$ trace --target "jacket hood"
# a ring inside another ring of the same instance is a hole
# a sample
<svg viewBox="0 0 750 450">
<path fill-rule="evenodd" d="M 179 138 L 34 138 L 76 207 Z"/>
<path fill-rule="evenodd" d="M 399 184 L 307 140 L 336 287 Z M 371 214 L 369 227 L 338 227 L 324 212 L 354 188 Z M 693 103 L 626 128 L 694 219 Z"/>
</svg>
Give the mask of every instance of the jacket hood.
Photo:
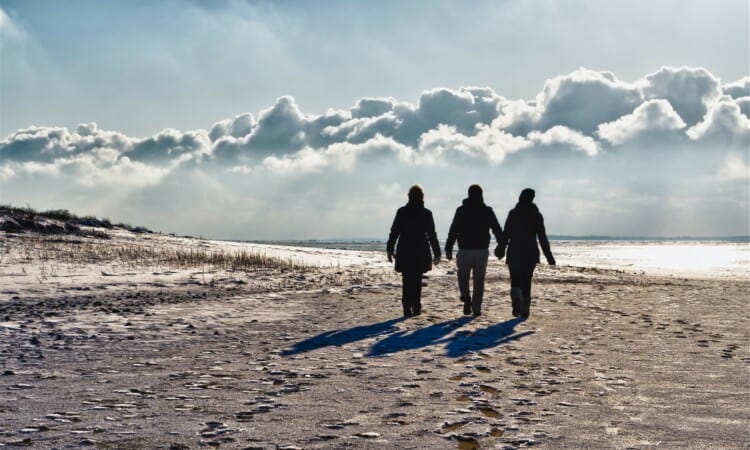
<svg viewBox="0 0 750 450">
<path fill-rule="evenodd" d="M 468 207 L 477 206 L 485 206 L 484 202 L 482 198 L 465 198 L 462 203 L 465 206 L 470 206 Z"/>
<path fill-rule="evenodd" d="M 539 210 L 536 204 L 532 202 L 518 202 L 515 207 L 515 211 L 516 210 L 520 212 L 539 212 Z"/>
</svg>

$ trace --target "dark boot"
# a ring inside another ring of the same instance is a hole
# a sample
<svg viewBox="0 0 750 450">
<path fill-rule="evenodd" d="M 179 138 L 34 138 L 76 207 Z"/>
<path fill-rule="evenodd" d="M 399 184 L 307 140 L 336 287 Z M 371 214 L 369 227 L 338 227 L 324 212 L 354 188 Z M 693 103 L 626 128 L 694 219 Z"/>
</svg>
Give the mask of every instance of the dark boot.
<svg viewBox="0 0 750 450">
<path fill-rule="evenodd" d="M 524 310 L 523 305 L 524 301 L 523 300 L 523 294 L 521 288 L 515 287 L 510 289 L 510 294 L 512 302 L 512 313 L 513 317 L 517 317 L 521 316 Z"/>
<path fill-rule="evenodd" d="M 472 314 L 471 298 L 469 297 L 462 297 L 461 299 L 463 303 L 463 313 L 464 315 L 468 315 Z"/>
<path fill-rule="evenodd" d="M 528 318 L 530 315 L 530 311 L 531 297 L 525 297 L 523 301 L 523 309 L 521 315 L 524 319 Z"/>
<path fill-rule="evenodd" d="M 408 318 L 413 316 L 410 305 L 405 302 L 402 302 L 403 307 L 403 311 L 404 317 Z"/>
</svg>

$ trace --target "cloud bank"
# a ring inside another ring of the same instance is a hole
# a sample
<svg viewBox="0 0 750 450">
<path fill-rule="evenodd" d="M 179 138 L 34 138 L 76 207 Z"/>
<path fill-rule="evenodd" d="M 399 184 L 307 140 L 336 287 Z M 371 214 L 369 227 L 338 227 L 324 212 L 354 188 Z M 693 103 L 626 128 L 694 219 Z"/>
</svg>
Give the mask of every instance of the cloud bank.
<svg viewBox="0 0 750 450">
<path fill-rule="evenodd" d="M 9 188 L 35 180 L 48 180 L 85 189 L 109 190 L 122 194 L 161 187 L 176 190 L 174 177 L 184 173 L 200 174 L 203 186 L 212 186 L 229 198 L 226 179 L 263 179 L 265 183 L 284 184 L 301 177 L 355 173 L 359 168 L 402 173 L 453 168 L 499 171 L 532 157 L 539 162 L 564 161 L 579 178 L 598 164 L 612 166 L 629 154 L 661 152 L 665 158 L 691 165 L 684 152 L 715 153 L 715 167 L 705 167 L 706 175 L 723 184 L 746 180 L 750 139 L 750 77 L 725 83 L 704 68 L 665 67 L 634 81 L 619 80 L 613 72 L 582 69 L 549 79 L 534 99 L 509 99 L 486 87 L 437 88 L 424 91 L 415 103 L 389 98 L 361 98 L 349 109 L 328 111 L 321 115 L 306 114 L 291 96 L 283 96 L 266 109 L 219 121 L 203 129 L 183 131 L 168 128 L 150 137 L 132 137 L 119 132 L 99 129 L 95 123 L 82 124 L 72 129 L 54 126 L 28 126 L 0 140 L 0 185 Z M 701 169 L 696 159 L 690 170 Z M 667 175 L 679 179 L 680 172 Z"/>
</svg>

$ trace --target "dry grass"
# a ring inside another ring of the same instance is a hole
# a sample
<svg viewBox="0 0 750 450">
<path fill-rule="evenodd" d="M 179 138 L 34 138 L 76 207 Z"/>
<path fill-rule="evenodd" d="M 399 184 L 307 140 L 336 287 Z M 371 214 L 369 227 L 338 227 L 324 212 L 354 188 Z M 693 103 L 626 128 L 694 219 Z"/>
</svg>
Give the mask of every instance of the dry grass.
<svg viewBox="0 0 750 450">
<path fill-rule="evenodd" d="M 119 243 L 91 239 L 59 238 L 41 236 L 29 237 L 19 238 L 21 246 L 19 256 L 23 262 L 58 262 L 63 264 L 80 265 L 117 264 L 130 269 L 148 269 L 159 268 L 163 270 L 197 268 L 208 270 L 247 270 L 261 268 L 269 268 L 283 270 L 301 270 L 307 268 L 301 264 L 290 259 L 280 259 L 244 250 L 226 251 L 219 249 L 210 249 L 199 245 L 191 246 L 167 246 L 163 244 Z M 6 254 L 9 248 L 9 243 L 5 243 L 0 250 L 0 254 Z"/>
</svg>

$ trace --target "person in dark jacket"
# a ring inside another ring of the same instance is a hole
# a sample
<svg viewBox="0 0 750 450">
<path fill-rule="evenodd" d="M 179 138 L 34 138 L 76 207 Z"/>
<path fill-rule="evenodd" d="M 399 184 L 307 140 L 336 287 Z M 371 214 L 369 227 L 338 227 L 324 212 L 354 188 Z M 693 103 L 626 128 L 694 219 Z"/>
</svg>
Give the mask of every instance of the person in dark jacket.
<svg viewBox="0 0 750 450">
<path fill-rule="evenodd" d="M 392 226 L 387 244 L 388 261 L 392 262 L 395 255 L 395 270 L 401 273 L 403 282 L 402 297 L 404 316 L 409 317 L 421 314 L 421 299 L 422 275 L 432 269 L 432 263 L 438 264 L 441 256 L 432 213 L 424 207 L 424 194 L 420 185 L 413 185 L 408 192 L 408 204 L 398 209 Z"/>
<path fill-rule="evenodd" d="M 514 209 L 510 210 L 507 217 L 501 243 L 497 249 L 498 253 L 504 253 L 507 245 L 507 255 L 506 262 L 509 268 L 511 280 L 511 287 L 512 313 L 514 317 L 528 318 L 530 314 L 531 290 L 531 281 L 535 267 L 540 259 L 539 249 L 537 243 L 537 237 L 549 265 L 556 265 L 546 234 L 543 217 L 538 208 L 533 202 L 536 193 L 533 189 L 527 188 L 522 191 L 517 204 Z"/>
<path fill-rule="evenodd" d="M 456 257 L 458 282 L 461 300 L 464 305 L 463 314 L 481 315 L 485 278 L 489 253 L 490 234 L 491 230 L 499 244 L 502 234 L 502 229 L 492 208 L 484 204 L 482 188 L 477 184 L 469 186 L 468 196 L 457 209 L 450 227 L 445 249 L 446 259 L 451 260 L 454 242 L 458 240 L 459 250 Z M 473 296 L 469 289 L 469 279 L 473 271 Z"/>
</svg>

